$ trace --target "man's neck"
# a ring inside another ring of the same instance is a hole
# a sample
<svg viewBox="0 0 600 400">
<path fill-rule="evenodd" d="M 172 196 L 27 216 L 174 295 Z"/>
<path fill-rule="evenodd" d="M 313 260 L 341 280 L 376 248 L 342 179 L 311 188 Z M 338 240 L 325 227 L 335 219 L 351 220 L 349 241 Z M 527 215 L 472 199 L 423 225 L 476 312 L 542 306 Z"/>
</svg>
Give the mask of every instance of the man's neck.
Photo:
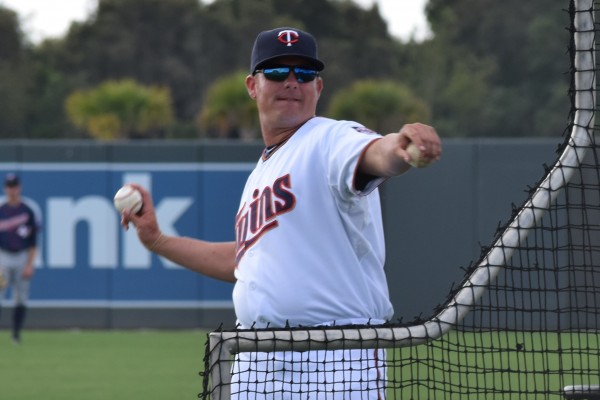
<svg viewBox="0 0 600 400">
<path fill-rule="evenodd" d="M 285 141 L 290 138 L 293 134 L 305 124 L 309 120 L 307 120 L 296 126 L 289 128 L 268 128 L 262 127 L 262 136 L 266 147 L 274 146 Z"/>
<path fill-rule="evenodd" d="M 6 198 L 6 203 L 11 206 L 15 207 L 21 204 L 21 197 L 17 195 L 18 196 L 12 195 L 7 195 Z"/>
</svg>

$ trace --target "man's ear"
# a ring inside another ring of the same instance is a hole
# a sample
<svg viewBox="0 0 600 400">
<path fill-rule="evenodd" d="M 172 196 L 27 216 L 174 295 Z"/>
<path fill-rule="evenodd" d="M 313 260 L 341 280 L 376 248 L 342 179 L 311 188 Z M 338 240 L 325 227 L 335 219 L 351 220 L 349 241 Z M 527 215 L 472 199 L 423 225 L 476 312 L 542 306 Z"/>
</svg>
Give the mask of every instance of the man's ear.
<svg viewBox="0 0 600 400">
<path fill-rule="evenodd" d="M 322 78 L 319 76 L 316 83 L 317 84 L 317 88 L 318 96 L 320 97 L 322 91 L 324 87 L 324 83 Z"/>
<path fill-rule="evenodd" d="M 256 77 L 252 75 L 248 75 L 246 78 L 245 82 L 247 90 L 249 95 L 252 99 L 256 99 Z"/>
</svg>

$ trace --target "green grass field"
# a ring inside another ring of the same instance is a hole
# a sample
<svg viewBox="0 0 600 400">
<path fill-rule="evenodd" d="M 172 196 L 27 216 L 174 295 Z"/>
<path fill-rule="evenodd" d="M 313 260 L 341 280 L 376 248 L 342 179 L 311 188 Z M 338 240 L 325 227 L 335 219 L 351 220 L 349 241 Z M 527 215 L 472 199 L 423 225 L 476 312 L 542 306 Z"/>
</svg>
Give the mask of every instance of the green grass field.
<svg viewBox="0 0 600 400">
<path fill-rule="evenodd" d="M 26 330 L 23 334 L 23 342 L 20 346 L 12 343 L 9 333 L 3 329 L 0 334 L 0 398 L 4 400 L 139 400 L 185 400 L 196 399 L 203 382 L 198 373 L 203 370 L 203 360 L 206 332 L 198 330 L 176 331 L 82 331 L 70 330 L 50 331 Z"/>
<path fill-rule="evenodd" d="M 55 330 L 25 330 L 22 345 L 13 345 L 8 331 L 0 331 L 0 400 L 195 400 L 202 389 L 202 379 L 198 373 L 204 369 L 203 360 L 207 332 L 199 330 L 166 331 L 154 330 L 101 331 Z M 473 335 L 452 332 L 445 336 L 445 344 L 429 344 L 393 350 L 387 354 L 390 369 L 388 399 L 433 399 L 437 398 L 466 399 L 562 399 L 561 389 L 564 384 L 598 383 L 593 375 L 600 369 L 600 360 L 597 356 L 600 343 L 598 332 L 570 334 L 535 333 L 526 335 L 516 332 L 501 332 Z M 495 350 L 477 354 L 469 351 L 475 345 Z M 466 395 L 464 387 L 470 387 L 473 391 Z M 568 349 L 583 349 L 582 354 Z M 522 344 L 522 349 L 516 350 L 516 343 Z M 515 395 L 514 390 L 522 394 Z"/>
<path fill-rule="evenodd" d="M 501 400 L 516 399 L 539 400 L 563 400 L 562 390 L 565 385 L 590 384 L 598 385 L 600 333 L 595 331 L 581 332 L 529 332 L 499 331 L 476 334 L 452 331 L 439 340 L 422 345 L 397 349 L 388 354 L 389 363 L 394 365 L 393 374 L 389 378 L 394 385 L 403 389 L 390 389 L 388 399 L 450 399 L 473 400 L 486 399 Z"/>
</svg>

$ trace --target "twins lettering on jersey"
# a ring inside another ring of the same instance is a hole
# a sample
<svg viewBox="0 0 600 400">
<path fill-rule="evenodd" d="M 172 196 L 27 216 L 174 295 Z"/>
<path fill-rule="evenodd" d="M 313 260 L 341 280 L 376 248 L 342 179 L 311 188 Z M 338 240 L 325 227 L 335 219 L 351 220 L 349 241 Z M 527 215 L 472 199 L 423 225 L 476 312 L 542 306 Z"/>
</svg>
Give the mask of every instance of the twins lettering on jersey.
<svg viewBox="0 0 600 400">
<path fill-rule="evenodd" d="M 252 201 L 248 204 L 244 203 L 236 216 L 235 228 L 237 248 L 236 259 L 237 264 L 248 249 L 258 242 L 261 237 L 271 230 L 278 226 L 278 222 L 276 218 L 280 215 L 292 210 L 296 203 L 296 199 L 291 190 L 291 179 L 289 174 L 275 180 L 271 186 L 267 186 L 261 189 L 254 189 L 252 196 Z"/>
</svg>

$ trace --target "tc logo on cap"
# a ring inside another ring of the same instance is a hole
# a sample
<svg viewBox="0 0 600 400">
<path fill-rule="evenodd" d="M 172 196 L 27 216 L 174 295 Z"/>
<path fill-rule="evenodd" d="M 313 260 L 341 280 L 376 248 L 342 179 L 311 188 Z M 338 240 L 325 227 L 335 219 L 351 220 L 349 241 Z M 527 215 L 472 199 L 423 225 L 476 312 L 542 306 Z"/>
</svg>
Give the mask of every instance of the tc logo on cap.
<svg viewBox="0 0 600 400">
<path fill-rule="evenodd" d="M 296 31 L 292 30 L 284 30 L 278 33 L 278 40 L 282 43 L 287 45 L 288 46 L 293 46 L 291 45 L 297 42 L 298 42 L 299 35 Z"/>
</svg>

